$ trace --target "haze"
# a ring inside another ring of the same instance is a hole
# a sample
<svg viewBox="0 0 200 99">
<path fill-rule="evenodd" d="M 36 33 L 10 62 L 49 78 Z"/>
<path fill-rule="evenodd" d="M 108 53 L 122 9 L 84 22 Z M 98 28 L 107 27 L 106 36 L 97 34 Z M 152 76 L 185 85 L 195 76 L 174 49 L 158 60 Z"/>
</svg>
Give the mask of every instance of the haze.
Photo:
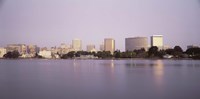
<svg viewBox="0 0 200 99">
<path fill-rule="evenodd" d="M 125 37 L 145 36 L 149 37 L 154 34 L 159 34 L 164 36 L 164 44 L 172 46 L 179 45 L 183 48 L 191 44 L 195 44 L 199 46 L 200 42 L 199 40 L 200 26 L 200 0 L 0 0 L 0 46 L 5 46 L 6 44 L 17 43 L 32 44 L 36 44 L 39 46 L 48 46 L 46 47 L 54 46 L 58 46 L 63 43 L 71 44 L 71 39 L 78 38 L 82 40 L 84 49 L 87 44 L 95 44 L 97 49 L 99 48 L 99 44 L 103 43 L 103 39 L 108 37 L 116 39 L 116 49 L 124 50 Z"/>
</svg>

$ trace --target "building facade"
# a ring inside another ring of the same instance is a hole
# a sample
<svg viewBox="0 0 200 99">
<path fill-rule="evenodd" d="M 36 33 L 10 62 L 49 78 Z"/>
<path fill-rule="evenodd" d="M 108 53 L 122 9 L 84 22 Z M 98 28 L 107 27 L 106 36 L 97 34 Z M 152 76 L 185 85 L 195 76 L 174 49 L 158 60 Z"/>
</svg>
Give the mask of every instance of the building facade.
<svg viewBox="0 0 200 99">
<path fill-rule="evenodd" d="M 42 56 L 44 58 L 52 58 L 52 54 L 51 51 L 45 50 L 43 50 L 39 52 L 38 55 Z"/>
<path fill-rule="evenodd" d="M 27 50 L 28 54 L 32 54 L 39 53 L 40 49 L 41 48 L 37 47 L 37 45 L 29 45 L 27 46 L 28 52 Z"/>
<path fill-rule="evenodd" d="M 82 49 L 82 43 L 80 39 L 75 39 L 73 40 L 72 41 L 72 46 L 75 52 L 76 51 L 81 51 Z"/>
<path fill-rule="evenodd" d="M 131 51 L 138 50 L 144 48 L 146 51 L 148 48 L 148 41 L 147 37 L 133 37 L 131 38 L 125 38 L 125 50 L 127 51 Z"/>
<path fill-rule="evenodd" d="M 163 44 L 163 36 L 161 35 L 154 35 L 152 36 L 151 37 L 151 46 L 157 46 L 159 50 L 160 48 L 160 50 L 163 49 L 164 45 Z"/>
<path fill-rule="evenodd" d="M 105 38 L 104 41 L 104 50 L 106 51 L 110 51 L 112 55 L 114 53 L 115 49 L 115 40 L 111 38 Z"/>
<path fill-rule="evenodd" d="M 104 44 L 101 44 L 100 47 L 100 51 L 104 51 Z"/>
<path fill-rule="evenodd" d="M 3 57 L 6 53 L 6 49 L 4 48 L 0 48 L 0 58 L 4 58 Z"/>
<path fill-rule="evenodd" d="M 66 54 L 71 51 L 74 51 L 72 47 L 71 46 L 64 43 L 63 42 L 60 46 L 60 47 L 57 48 L 57 52 L 61 55 Z"/>
<path fill-rule="evenodd" d="M 192 48 L 199 48 L 199 46 L 195 45 L 189 45 L 188 44 L 187 49 Z"/>
<path fill-rule="evenodd" d="M 17 51 L 21 54 L 26 54 L 27 52 L 27 46 L 24 44 L 8 44 L 6 48 L 7 52 L 10 52 Z"/>
<path fill-rule="evenodd" d="M 96 52 L 95 45 L 94 45 L 90 44 L 92 45 L 87 45 L 87 52 Z"/>
</svg>

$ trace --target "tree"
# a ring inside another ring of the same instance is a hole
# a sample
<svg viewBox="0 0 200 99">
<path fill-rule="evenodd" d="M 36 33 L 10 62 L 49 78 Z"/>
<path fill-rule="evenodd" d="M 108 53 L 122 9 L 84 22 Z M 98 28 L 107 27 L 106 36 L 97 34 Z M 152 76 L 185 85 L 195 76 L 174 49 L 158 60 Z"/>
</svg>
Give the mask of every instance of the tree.
<svg viewBox="0 0 200 99">
<path fill-rule="evenodd" d="M 14 58 L 15 59 L 19 57 L 20 55 L 18 51 L 14 51 L 12 52 L 8 52 L 2 57 L 7 58 Z"/>
<path fill-rule="evenodd" d="M 117 58 L 121 58 L 121 54 L 120 50 L 116 50 L 114 53 L 114 57 Z"/>
<path fill-rule="evenodd" d="M 175 52 L 178 52 L 183 53 L 183 51 L 181 47 L 179 46 L 175 46 L 174 49 Z"/>
<path fill-rule="evenodd" d="M 173 55 L 174 55 L 175 51 L 174 49 L 167 49 L 165 50 L 166 54 Z"/>
<path fill-rule="evenodd" d="M 179 46 L 175 46 L 174 49 L 174 55 L 177 59 L 178 58 L 182 57 L 183 53 L 183 51 L 181 47 Z"/>
<path fill-rule="evenodd" d="M 135 54 L 134 58 L 135 57 L 140 58 L 144 58 L 148 56 L 147 53 L 144 48 L 140 48 L 142 49 L 134 50 Z"/>
<path fill-rule="evenodd" d="M 112 56 L 111 52 L 109 51 L 98 51 L 96 55 L 97 57 L 102 58 L 111 58 Z"/>
<path fill-rule="evenodd" d="M 72 52 L 68 52 L 68 53 L 61 56 L 61 59 L 73 58 L 75 56 L 76 52 L 74 51 L 70 51 Z"/>
<path fill-rule="evenodd" d="M 148 53 L 149 57 L 156 57 L 158 53 L 158 47 L 157 46 L 153 46 L 149 48 Z"/>
<path fill-rule="evenodd" d="M 70 51 L 72 52 L 67 53 L 67 56 L 71 58 L 75 56 L 75 51 Z"/>
<path fill-rule="evenodd" d="M 200 56 L 200 48 L 190 48 L 188 49 L 187 49 L 185 53 L 189 55 L 191 57 Z"/>
</svg>

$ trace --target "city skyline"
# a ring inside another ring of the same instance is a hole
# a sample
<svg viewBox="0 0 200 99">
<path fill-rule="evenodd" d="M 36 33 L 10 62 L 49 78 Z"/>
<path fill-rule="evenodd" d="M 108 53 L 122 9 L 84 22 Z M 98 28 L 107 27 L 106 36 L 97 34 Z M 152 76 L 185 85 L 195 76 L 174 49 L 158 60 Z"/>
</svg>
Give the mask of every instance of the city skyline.
<svg viewBox="0 0 200 99">
<path fill-rule="evenodd" d="M 150 36 L 156 34 L 163 35 L 165 39 L 164 39 L 163 43 L 172 47 L 179 44 L 182 48 L 186 49 L 187 45 L 200 45 L 199 37 L 197 36 L 200 32 L 200 19 L 199 21 L 200 13 L 200 5 L 199 0 L 174 0 L 162 1 L 154 0 L 150 1 L 132 0 L 125 0 L 121 1 L 111 0 L 85 0 L 87 1 L 73 0 L 74 1 L 68 0 L 63 1 L 61 0 L 45 0 L 41 1 L 37 0 L 2 0 L 0 7 L 0 46 L 5 46 L 8 44 L 35 44 L 39 46 L 45 46 L 49 47 L 53 46 L 60 45 L 60 43 L 70 43 L 73 38 L 78 38 L 82 40 L 82 44 L 84 51 L 86 45 L 92 43 L 98 46 L 102 43 L 104 38 L 111 38 L 115 39 L 116 49 L 124 50 L 125 48 L 124 39 L 128 37 L 134 37 L 141 36 L 148 37 L 148 43 L 150 43 Z"/>
<path fill-rule="evenodd" d="M 188 45 L 190 48 L 190 46 L 199 47 L 200 45 L 194 44 L 184 45 L 187 47 L 185 48 L 179 45 L 175 44 L 174 45 L 176 46 L 171 46 L 168 45 L 163 42 L 163 35 L 153 35 L 149 37 L 140 36 L 134 37 L 130 37 L 124 38 L 124 49 L 122 49 L 116 48 L 117 44 L 115 42 L 116 42 L 114 38 L 104 38 L 103 40 L 103 44 L 96 45 L 94 44 L 85 44 L 85 46 L 82 46 L 82 40 L 78 38 L 73 39 L 72 38 L 71 43 L 67 42 L 58 44 L 59 45 L 45 46 L 39 46 L 35 44 L 21 43 L 13 43 L 5 44 L 5 46 L 0 46 L 0 48 L 6 48 L 11 45 L 13 46 L 17 45 L 24 45 L 28 47 L 31 46 L 35 46 L 40 48 L 41 49 L 51 50 L 52 48 L 56 48 L 67 49 L 77 51 L 88 51 L 88 47 L 90 46 L 89 50 L 90 49 L 91 51 L 91 47 L 92 48 L 97 51 L 103 51 L 105 50 L 105 46 L 106 40 L 112 40 L 114 41 L 114 50 L 126 51 L 131 49 L 131 50 L 144 48 L 146 50 L 153 46 L 157 46 L 160 49 L 169 49 L 174 47 L 177 46 L 180 46 L 184 50 L 188 49 Z M 152 42 L 154 36 L 154 38 L 156 37 L 155 41 L 158 43 L 158 45 L 152 45 L 153 41 Z M 159 46 L 159 44 L 163 44 L 161 45 L 163 46 Z M 137 47 L 139 48 L 134 48 L 133 46 Z M 100 47 L 95 47 L 95 46 L 99 46 Z M 158 42 L 158 41 L 162 40 L 160 41 L 162 42 Z M 158 36 L 159 39 L 157 39 Z M 111 47 L 110 44 L 109 46 Z"/>
</svg>

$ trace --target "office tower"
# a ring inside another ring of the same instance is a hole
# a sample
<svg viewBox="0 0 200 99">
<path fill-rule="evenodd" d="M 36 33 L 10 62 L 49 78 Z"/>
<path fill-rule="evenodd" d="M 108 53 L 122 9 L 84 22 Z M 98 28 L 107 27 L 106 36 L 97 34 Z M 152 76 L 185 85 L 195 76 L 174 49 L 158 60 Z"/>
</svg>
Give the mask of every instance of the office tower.
<svg viewBox="0 0 200 99">
<path fill-rule="evenodd" d="M 114 53 L 115 49 L 115 40 L 111 38 L 105 38 L 104 41 L 104 50 L 106 51 L 110 51 L 112 55 Z"/>
<path fill-rule="evenodd" d="M 151 46 L 157 46 L 159 50 L 163 49 L 163 36 L 161 35 L 155 35 L 151 36 Z"/>
<path fill-rule="evenodd" d="M 146 51 L 148 47 L 148 42 L 147 37 L 132 37 L 130 38 L 125 38 L 125 50 L 127 51 L 131 51 L 138 50 L 144 48 Z"/>
<path fill-rule="evenodd" d="M 72 41 L 72 46 L 75 52 L 76 51 L 81 51 L 82 49 L 82 44 L 80 39 L 75 39 L 73 40 Z"/>
<path fill-rule="evenodd" d="M 87 51 L 90 52 L 95 52 L 96 51 L 95 46 L 96 45 L 87 45 Z"/>
</svg>

